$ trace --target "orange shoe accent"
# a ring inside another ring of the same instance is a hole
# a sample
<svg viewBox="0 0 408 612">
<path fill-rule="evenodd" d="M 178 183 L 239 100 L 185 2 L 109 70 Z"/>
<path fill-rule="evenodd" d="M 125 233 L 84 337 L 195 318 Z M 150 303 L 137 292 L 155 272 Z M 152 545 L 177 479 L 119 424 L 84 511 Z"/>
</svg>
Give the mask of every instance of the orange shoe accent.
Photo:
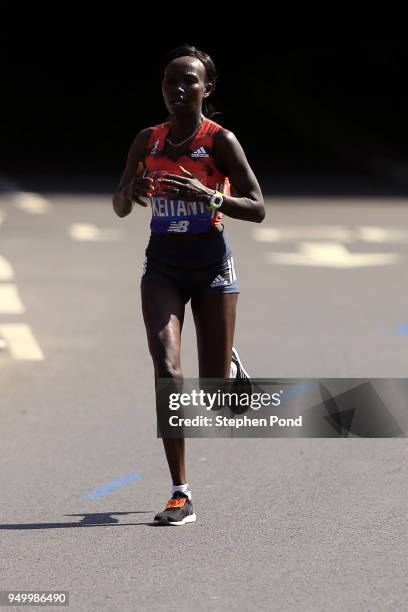
<svg viewBox="0 0 408 612">
<path fill-rule="evenodd" d="M 185 498 L 178 498 L 176 499 L 170 499 L 167 503 L 166 509 L 169 508 L 177 508 L 185 506 L 186 500 Z"/>
</svg>

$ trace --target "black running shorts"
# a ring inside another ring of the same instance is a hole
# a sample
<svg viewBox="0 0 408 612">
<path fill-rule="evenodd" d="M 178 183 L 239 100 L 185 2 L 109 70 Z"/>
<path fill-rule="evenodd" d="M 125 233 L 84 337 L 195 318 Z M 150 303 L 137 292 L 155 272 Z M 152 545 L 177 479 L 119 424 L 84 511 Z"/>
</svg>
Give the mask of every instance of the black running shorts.
<svg viewBox="0 0 408 612">
<path fill-rule="evenodd" d="M 173 283 L 183 296 L 185 302 L 195 295 L 200 294 L 223 293 L 240 293 L 240 287 L 237 279 L 232 251 L 224 230 L 213 229 L 209 232 L 204 234 L 195 234 L 179 236 L 152 233 L 146 252 L 142 278 L 142 283 L 159 282 L 164 278 Z"/>
</svg>

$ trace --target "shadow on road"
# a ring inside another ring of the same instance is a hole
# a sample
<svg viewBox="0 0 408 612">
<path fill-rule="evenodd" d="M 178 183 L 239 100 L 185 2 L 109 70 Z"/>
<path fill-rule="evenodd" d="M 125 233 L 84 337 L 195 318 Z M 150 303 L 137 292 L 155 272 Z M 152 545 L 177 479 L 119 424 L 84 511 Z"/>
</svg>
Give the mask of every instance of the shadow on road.
<svg viewBox="0 0 408 612">
<path fill-rule="evenodd" d="M 42 529 L 53 529 L 79 527 L 110 526 L 149 525 L 153 524 L 150 522 L 128 523 L 119 523 L 119 520 L 114 516 L 126 516 L 134 514 L 153 514 L 153 511 L 147 511 L 121 512 L 112 512 L 85 514 L 70 514 L 64 516 L 82 517 L 81 521 L 75 522 L 47 523 L 10 524 L 0 524 L 0 529 L 19 530 Z"/>
</svg>

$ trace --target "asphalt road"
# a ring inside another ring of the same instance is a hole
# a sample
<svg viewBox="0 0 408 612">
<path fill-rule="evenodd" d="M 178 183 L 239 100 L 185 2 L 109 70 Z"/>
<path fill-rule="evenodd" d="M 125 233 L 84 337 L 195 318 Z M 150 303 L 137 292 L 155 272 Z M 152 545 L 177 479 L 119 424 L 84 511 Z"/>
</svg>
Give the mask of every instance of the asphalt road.
<svg viewBox="0 0 408 612">
<path fill-rule="evenodd" d="M 47 195 L 43 198 L 8 193 L 0 198 L 0 301 L 0 408 L 1 434 L 0 475 L 0 590 L 69 590 L 72 611 L 273 610 L 332 611 L 401 610 L 407 608 L 407 439 L 188 439 L 188 475 L 198 522 L 177 529 L 150 526 L 151 519 L 169 497 L 169 478 L 160 439 L 155 438 L 152 368 L 140 310 L 139 283 L 148 231 L 148 212 L 140 208 L 124 220 L 114 216 L 108 196 Z M 408 201 L 298 201 L 268 200 L 268 217 L 261 226 L 226 220 L 242 288 L 235 339 L 249 372 L 259 377 L 408 377 Z M 185 376 L 195 376 L 197 366 L 191 313 L 185 323 L 182 360 Z M 376 260 L 356 257 L 377 254 Z"/>
</svg>

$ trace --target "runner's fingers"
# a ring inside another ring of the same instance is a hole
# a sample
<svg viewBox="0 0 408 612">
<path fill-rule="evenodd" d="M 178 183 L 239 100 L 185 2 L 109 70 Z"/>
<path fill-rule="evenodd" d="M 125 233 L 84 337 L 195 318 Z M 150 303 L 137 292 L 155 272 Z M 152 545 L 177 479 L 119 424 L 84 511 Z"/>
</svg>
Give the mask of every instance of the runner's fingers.
<svg viewBox="0 0 408 612">
<path fill-rule="evenodd" d="M 183 177 L 179 175 L 173 174 L 167 173 L 169 174 L 165 174 L 162 179 L 158 179 L 159 181 L 170 180 L 175 180 L 183 184 L 187 184 L 189 182 L 190 178 L 186 177 Z"/>
<path fill-rule="evenodd" d="M 154 182 L 152 178 L 148 177 L 143 177 L 141 178 L 134 178 L 133 181 L 133 185 L 138 185 L 146 187 L 153 186 L 154 184 Z"/>
<path fill-rule="evenodd" d="M 184 173 L 191 178 L 194 178 L 194 175 L 184 168 L 183 166 L 179 165 L 179 167 L 183 172 Z"/>
<path fill-rule="evenodd" d="M 149 178 L 145 178 L 141 179 L 133 179 L 130 186 L 130 194 L 135 197 L 139 196 L 143 196 L 148 197 L 152 195 L 154 191 L 153 180 Z"/>
<path fill-rule="evenodd" d="M 147 207 L 149 205 L 146 202 L 140 199 L 136 196 L 137 197 L 132 197 L 132 202 L 137 204 L 143 207 Z"/>
<path fill-rule="evenodd" d="M 154 192 L 153 189 L 147 189 L 141 188 L 139 189 L 135 189 L 131 192 L 130 196 L 133 198 L 140 197 L 148 197 L 152 196 Z"/>
<path fill-rule="evenodd" d="M 173 186 L 178 188 L 182 188 L 186 186 L 188 184 L 187 183 L 180 180 L 175 180 L 179 177 L 176 177 L 176 179 L 166 179 L 168 178 L 158 179 L 159 186 L 160 185 Z"/>
</svg>

